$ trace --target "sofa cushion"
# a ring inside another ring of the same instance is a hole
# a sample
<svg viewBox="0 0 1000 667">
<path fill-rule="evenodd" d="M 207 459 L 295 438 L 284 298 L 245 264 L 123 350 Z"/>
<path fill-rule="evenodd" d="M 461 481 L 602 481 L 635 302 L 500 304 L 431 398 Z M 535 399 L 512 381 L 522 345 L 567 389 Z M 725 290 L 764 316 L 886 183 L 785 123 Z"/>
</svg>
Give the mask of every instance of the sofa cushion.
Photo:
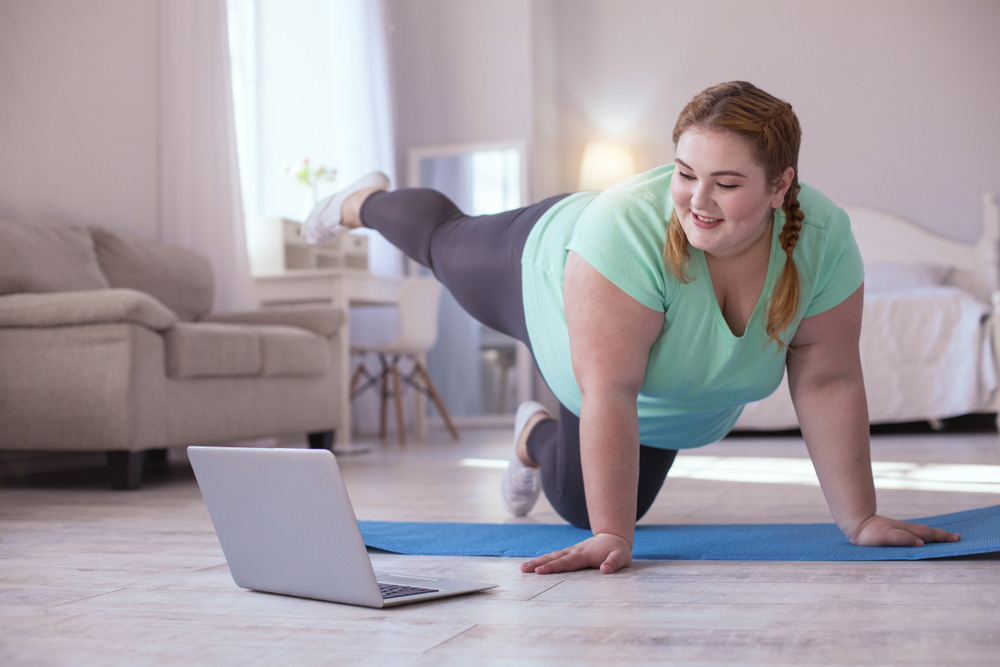
<svg viewBox="0 0 1000 667">
<path fill-rule="evenodd" d="M 180 322 L 165 333 L 167 376 L 175 378 L 257 376 L 262 368 L 262 363 L 259 336 L 253 327 L 220 324 Z"/>
<path fill-rule="evenodd" d="M 91 227 L 97 259 L 101 269 L 112 287 L 135 289 L 150 294 L 177 314 L 182 321 L 194 321 L 212 310 L 214 298 L 214 279 L 210 262 L 200 254 L 177 246 L 127 237 L 99 227 Z"/>
<path fill-rule="evenodd" d="M 280 376 L 322 376 L 329 366 L 330 347 L 326 339 L 314 333 L 301 328 L 286 326 L 257 326 L 257 330 L 261 340 L 262 360 L 262 375 L 267 377 Z"/>
<path fill-rule="evenodd" d="M 257 310 L 219 313 L 211 313 L 203 317 L 201 321 L 239 324 L 278 325 L 302 328 L 328 338 L 338 333 L 345 322 L 346 318 L 344 311 L 340 308 L 328 306 L 290 306 Z"/>
<path fill-rule="evenodd" d="M 180 322 L 165 333 L 167 375 L 176 379 L 226 377 L 323 376 L 329 365 L 329 347 L 326 339 L 308 331 L 294 327 L 241 325 L 214 323 L 194 323 Z"/>
<path fill-rule="evenodd" d="M 24 292 L 37 293 L 105 289 L 109 287 L 109 283 L 101 272 L 90 233 L 84 228 L 71 225 L 53 225 L 0 221 L 0 295 Z"/>
</svg>

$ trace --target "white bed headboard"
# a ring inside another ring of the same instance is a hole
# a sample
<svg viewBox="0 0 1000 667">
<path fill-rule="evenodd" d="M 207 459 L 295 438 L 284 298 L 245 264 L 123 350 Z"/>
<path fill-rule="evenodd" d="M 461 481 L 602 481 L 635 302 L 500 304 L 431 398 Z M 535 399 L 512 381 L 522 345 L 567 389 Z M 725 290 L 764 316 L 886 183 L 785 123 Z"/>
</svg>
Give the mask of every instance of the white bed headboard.
<svg viewBox="0 0 1000 667">
<path fill-rule="evenodd" d="M 849 206 L 844 207 L 851 220 L 851 227 L 865 263 L 921 264 L 952 267 L 953 271 L 948 283 L 967 290 L 981 300 L 990 303 L 992 294 L 1000 289 L 1000 214 L 995 195 L 986 192 L 983 196 L 983 231 L 979 239 L 973 244 L 957 241 L 927 230 L 905 219 L 869 208 Z"/>
</svg>

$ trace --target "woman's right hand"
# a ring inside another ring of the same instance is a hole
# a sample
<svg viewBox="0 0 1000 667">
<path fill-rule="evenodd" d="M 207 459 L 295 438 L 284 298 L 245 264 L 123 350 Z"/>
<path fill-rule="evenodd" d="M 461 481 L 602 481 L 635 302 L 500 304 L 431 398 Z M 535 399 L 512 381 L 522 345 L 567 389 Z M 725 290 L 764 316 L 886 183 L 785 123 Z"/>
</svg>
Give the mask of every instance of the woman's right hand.
<svg viewBox="0 0 1000 667">
<path fill-rule="evenodd" d="M 521 565 L 521 571 L 527 573 L 547 574 L 599 567 L 602 573 L 609 574 L 632 564 L 632 545 L 623 537 L 609 533 L 600 533 L 572 547 L 547 554 L 534 559 Z"/>
</svg>

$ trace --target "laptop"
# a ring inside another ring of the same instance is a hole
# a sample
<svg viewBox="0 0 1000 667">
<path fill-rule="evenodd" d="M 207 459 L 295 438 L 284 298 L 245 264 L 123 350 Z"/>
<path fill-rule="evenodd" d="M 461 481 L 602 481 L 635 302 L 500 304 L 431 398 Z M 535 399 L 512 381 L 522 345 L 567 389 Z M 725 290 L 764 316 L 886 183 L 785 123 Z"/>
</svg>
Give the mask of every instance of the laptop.
<svg viewBox="0 0 1000 667">
<path fill-rule="evenodd" d="M 497 584 L 374 572 L 334 454 L 324 449 L 280 449 L 191 446 L 187 452 L 235 584 L 245 589 L 379 608 L 496 588 Z"/>
</svg>

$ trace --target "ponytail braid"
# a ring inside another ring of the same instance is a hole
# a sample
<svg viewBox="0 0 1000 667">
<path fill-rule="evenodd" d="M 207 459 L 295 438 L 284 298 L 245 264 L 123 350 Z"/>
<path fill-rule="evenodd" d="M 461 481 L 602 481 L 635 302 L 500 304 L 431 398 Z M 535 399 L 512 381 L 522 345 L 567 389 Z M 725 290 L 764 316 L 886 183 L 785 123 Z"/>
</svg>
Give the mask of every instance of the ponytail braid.
<svg viewBox="0 0 1000 667">
<path fill-rule="evenodd" d="M 696 95 L 680 114 L 673 130 L 673 140 L 675 149 L 681 134 L 693 128 L 730 132 L 746 140 L 755 161 L 762 166 L 770 183 L 776 184 L 789 167 L 793 172 L 793 179 L 781 205 L 786 221 L 779 235 L 780 244 L 786 255 L 784 267 L 769 300 L 766 330 L 768 342 L 775 341 L 780 351 L 788 348 L 779 336 L 795 322 L 800 306 L 800 280 L 793 254 L 800 235 L 805 214 L 800 208 L 797 160 L 801 138 L 801 128 L 791 105 L 742 80 L 716 85 Z M 690 281 L 687 271 L 689 260 L 688 242 L 675 212 L 670 220 L 664 250 L 664 260 L 677 280 L 686 283 Z"/>
<path fill-rule="evenodd" d="M 675 279 L 684 284 L 689 283 L 692 279 L 687 272 L 690 258 L 689 251 L 689 243 L 675 210 L 672 214 L 667 230 L 667 237 L 664 252 L 665 265 L 669 268 Z"/>
<path fill-rule="evenodd" d="M 794 322 L 800 306 L 800 279 L 793 257 L 793 253 L 800 235 L 805 214 L 801 209 L 797 196 L 800 187 L 796 176 L 785 195 L 783 206 L 786 221 L 779 235 L 779 242 L 786 255 L 784 266 L 769 302 L 766 330 L 769 342 L 774 341 L 781 351 L 788 347 L 780 338 L 780 334 Z"/>
</svg>

